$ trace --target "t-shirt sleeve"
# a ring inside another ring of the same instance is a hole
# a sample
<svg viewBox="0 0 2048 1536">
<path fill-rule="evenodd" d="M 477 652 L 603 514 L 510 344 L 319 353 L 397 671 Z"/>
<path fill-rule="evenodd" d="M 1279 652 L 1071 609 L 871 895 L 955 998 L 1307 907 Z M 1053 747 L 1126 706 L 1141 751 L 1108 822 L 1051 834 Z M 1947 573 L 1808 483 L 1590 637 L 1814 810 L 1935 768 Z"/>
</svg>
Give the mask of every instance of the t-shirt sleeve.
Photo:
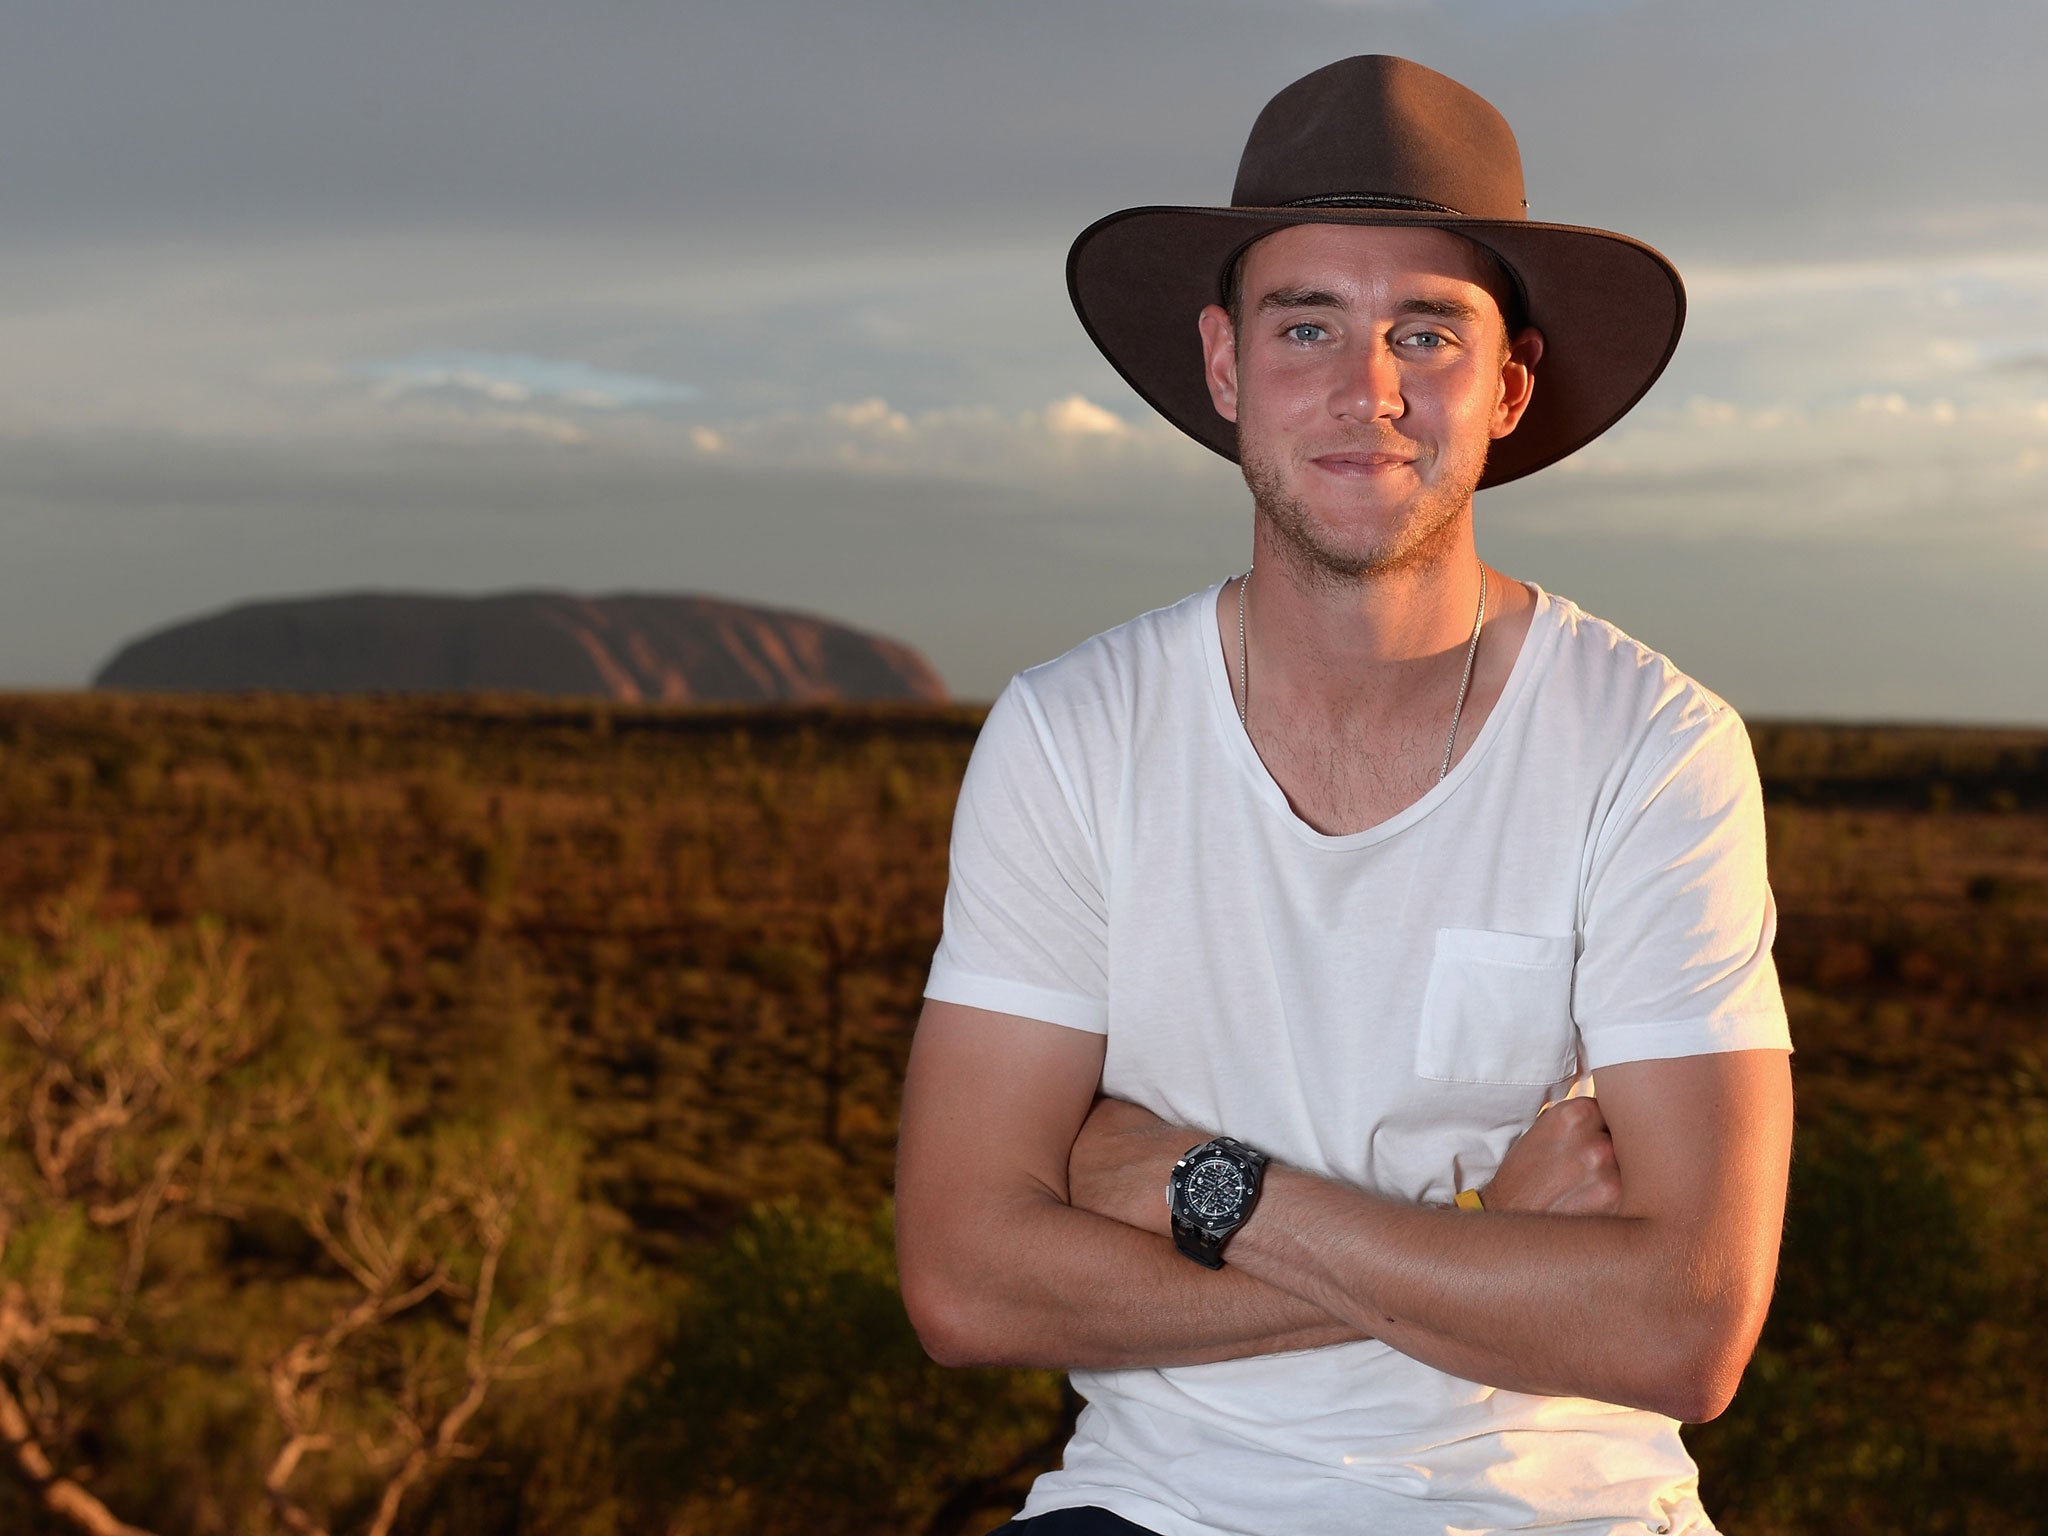
<svg viewBox="0 0 2048 1536">
<path fill-rule="evenodd" d="M 1790 1049 L 1792 1043 L 1771 951 L 1777 916 L 1767 877 L 1761 786 L 1748 736 L 1735 712 L 1722 704 L 1629 777 L 1593 851 L 1572 1001 L 1588 1070 L 1623 1062 L 1758 1048 Z"/>
<path fill-rule="evenodd" d="M 971 756 L 954 815 L 942 937 L 924 993 L 932 999 L 1028 1017 L 1095 1033 L 1107 1033 L 1107 911 L 1098 832 L 1085 788 L 1063 760 L 1048 721 L 1025 676 L 1014 679 L 991 709 Z"/>
</svg>

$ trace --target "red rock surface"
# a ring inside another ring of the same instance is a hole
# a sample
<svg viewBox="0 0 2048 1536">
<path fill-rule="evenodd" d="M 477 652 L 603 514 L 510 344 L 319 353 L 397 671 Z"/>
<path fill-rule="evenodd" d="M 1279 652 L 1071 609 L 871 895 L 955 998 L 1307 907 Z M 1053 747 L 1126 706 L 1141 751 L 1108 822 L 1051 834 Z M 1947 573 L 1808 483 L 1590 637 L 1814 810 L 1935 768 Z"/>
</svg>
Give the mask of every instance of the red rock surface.
<svg viewBox="0 0 2048 1536">
<path fill-rule="evenodd" d="M 943 682 L 922 655 L 898 642 L 816 617 L 698 596 L 631 594 L 592 597 L 531 591 L 475 597 L 421 594 L 355 593 L 250 603 L 160 630 L 125 644 L 94 678 L 94 687 L 133 690 L 267 690 L 306 693 L 511 691 L 636 702 L 715 703 L 946 700 Z"/>
</svg>

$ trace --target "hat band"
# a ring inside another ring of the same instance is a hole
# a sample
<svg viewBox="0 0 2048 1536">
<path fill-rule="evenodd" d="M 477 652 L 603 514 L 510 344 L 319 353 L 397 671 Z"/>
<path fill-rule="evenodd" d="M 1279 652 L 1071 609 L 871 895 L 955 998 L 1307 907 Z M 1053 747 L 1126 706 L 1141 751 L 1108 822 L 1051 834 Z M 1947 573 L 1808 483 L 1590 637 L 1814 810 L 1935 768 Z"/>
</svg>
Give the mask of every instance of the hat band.
<svg viewBox="0 0 2048 1536">
<path fill-rule="evenodd" d="M 1310 196 L 1285 202 L 1277 206 L 1292 208 L 1321 207 L 1383 207 L 1464 217 L 1461 211 L 1444 205 L 1419 199 L 1393 195 L 1369 193 L 1341 193 Z"/>
</svg>

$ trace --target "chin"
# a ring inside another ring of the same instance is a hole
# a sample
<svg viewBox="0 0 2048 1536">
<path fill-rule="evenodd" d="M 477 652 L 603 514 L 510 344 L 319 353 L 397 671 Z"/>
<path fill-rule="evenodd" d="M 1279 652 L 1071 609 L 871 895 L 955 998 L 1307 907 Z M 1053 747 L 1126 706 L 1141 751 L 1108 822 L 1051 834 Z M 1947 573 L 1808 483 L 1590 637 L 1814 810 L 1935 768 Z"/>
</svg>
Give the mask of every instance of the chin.
<svg viewBox="0 0 2048 1536">
<path fill-rule="evenodd" d="M 1259 515 L 1300 563 L 1338 578 L 1355 579 L 1438 562 L 1454 543 L 1459 517 L 1469 509 L 1484 461 L 1457 483 L 1411 484 L 1399 490 L 1367 481 L 1353 487 L 1304 465 L 1291 476 L 1283 473 L 1263 453 L 1246 453 L 1241 469 Z"/>
<path fill-rule="evenodd" d="M 1333 576 L 1353 578 L 1381 575 L 1413 566 L 1436 563 L 1454 545 L 1458 508 L 1455 504 L 1445 513 L 1431 508 L 1402 518 L 1393 526 L 1382 520 L 1363 527 L 1364 519 L 1344 521 L 1319 516 L 1300 500 L 1256 503 L 1259 514 L 1294 560 Z"/>
</svg>

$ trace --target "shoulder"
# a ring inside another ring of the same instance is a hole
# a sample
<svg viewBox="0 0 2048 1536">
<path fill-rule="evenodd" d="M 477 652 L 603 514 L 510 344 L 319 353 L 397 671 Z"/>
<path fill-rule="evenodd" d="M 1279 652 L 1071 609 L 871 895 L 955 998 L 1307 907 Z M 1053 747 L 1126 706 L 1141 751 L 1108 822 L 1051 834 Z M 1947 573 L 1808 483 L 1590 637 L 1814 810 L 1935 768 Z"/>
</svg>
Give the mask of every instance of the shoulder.
<svg viewBox="0 0 2048 1536">
<path fill-rule="evenodd" d="M 1212 610 L 1217 588 L 1211 587 L 1097 634 L 1054 659 L 1022 671 L 1013 678 L 991 714 L 1011 713 L 1028 719 L 1038 735 L 1072 744 L 1103 741 L 1128 742 L 1143 713 L 1176 693 L 1171 684 L 1194 684 L 1194 663 L 1202 654 L 1193 631 Z"/>
<path fill-rule="evenodd" d="M 1556 649 L 1542 689 L 1545 708 L 1563 714 L 1577 737 L 1618 763 L 1644 767 L 1693 745 L 1724 739 L 1749 756 L 1747 733 L 1739 714 L 1723 698 L 1679 668 L 1669 657 L 1565 598 L 1549 595 L 1550 609 L 1536 620 L 1556 626 Z"/>
<path fill-rule="evenodd" d="M 1048 698 L 1094 693 L 1125 684 L 1146 673 L 1176 667 L 1184 662 L 1191 628 L 1207 612 L 1212 612 L 1218 588 L 1213 586 L 1147 612 L 1093 636 L 1058 657 L 1020 672 L 1015 681 L 1026 685 L 1037 697 Z"/>
<path fill-rule="evenodd" d="M 1016 674 L 992 706 L 975 747 L 967 778 L 970 795 L 994 779 L 1055 786 L 1082 821 L 1099 832 L 1112 818 L 1128 764 L 1148 732 L 1177 729 L 1172 717 L 1199 705 L 1201 652 L 1194 628 L 1213 609 L 1214 587 L 1095 635 L 1059 657 Z"/>
<path fill-rule="evenodd" d="M 1761 848 L 1761 788 L 1751 741 L 1739 713 L 1717 694 L 1681 670 L 1670 658 L 1565 600 L 1552 598 L 1558 645 L 1541 690 L 1550 721 L 1541 739 L 1560 754 L 1573 754 L 1578 782 L 1590 798 L 1591 867 L 1598 867 L 1624 847 L 1658 859 L 1696 847 L 1715 828 L 1734 828 L 1743 847 Z"/>
</svg>

